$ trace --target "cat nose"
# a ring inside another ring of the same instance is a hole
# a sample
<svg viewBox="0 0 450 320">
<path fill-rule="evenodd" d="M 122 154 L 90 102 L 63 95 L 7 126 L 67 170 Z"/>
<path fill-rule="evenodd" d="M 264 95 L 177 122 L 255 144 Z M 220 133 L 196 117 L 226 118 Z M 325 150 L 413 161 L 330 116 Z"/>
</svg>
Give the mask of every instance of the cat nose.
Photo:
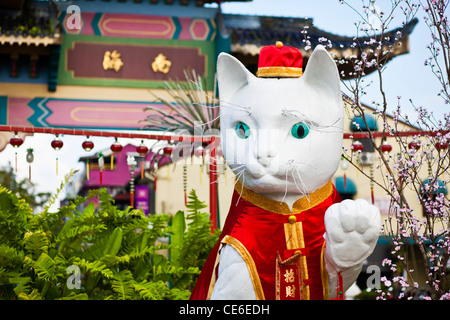
<svg viewBox="0 0 450 320">
<path fill-rule="evenodd" d="M 272 156 L 261 156 L 263 157 L 258 157 L 257 159 L 260 164 L 265 167 L 268 167 L 269 166 L 271 162 Z"/>
<path fill-rule="evenodd" d="M 260 149 L 256 157 L 257 161 L 263 166 L 266 167 L 270 166 L 270 165 L 272 161 L 275 156 L 275 152 L 270 149 L 266 149 L 262 150 Z"/>
<path fill-rule="evenodd" d="M 270 165 L 273 159 L 276 155 L 279 141 L 277 138 L 277 131 L 262 129 L 258 131 L 258 135 L 256 144 L 253 149 L 254 155 L 256 159 L 262 166 L 267 167 Z"/>
</svg>

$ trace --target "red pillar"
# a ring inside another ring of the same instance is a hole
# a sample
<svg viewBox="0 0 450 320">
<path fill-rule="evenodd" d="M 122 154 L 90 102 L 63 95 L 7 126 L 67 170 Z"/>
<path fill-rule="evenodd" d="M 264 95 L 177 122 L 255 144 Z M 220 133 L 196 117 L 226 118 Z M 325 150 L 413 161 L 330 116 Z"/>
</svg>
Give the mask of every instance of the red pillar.
<svg viewBox="0 0 450 320">
<path fill-rule="evenodd" d="M 212 224 L 211 229 L 213 231 L 218 227 L 217 210 L 217 175 L 216 154 L 215 137 L 212 137 L 211 140 L 212 147 L 210 150 L 209 174 L 210 184 L 210 216 Z"/>
</svg>

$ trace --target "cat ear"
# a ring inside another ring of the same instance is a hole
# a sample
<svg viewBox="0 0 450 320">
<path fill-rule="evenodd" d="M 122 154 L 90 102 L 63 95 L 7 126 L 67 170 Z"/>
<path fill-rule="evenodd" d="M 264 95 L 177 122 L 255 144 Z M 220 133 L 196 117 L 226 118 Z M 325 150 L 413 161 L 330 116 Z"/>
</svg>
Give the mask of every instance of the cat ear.
<svg viewBox="0 0 450 320">
<path fill-rule="evenodd" d="M 342 100 L 341 94 L 339 73 L 335 62 L 323 46 L 318 45 L 311 55 L 306 66 L 306 69 L 302 78 L 304 80 L 308 87 L 312 87 L 324 94 L 331 96 L 339 101 Z"/>
<path fill-rule="evenodd" d="M 217 75 L 219 92 L 221 99 L 225 101 L 229 101 L 236 91 L 248 84 L 251 79 L 255 77 L 254 75 L 250 73 L 242 63 L 234 57 L 226 53 L 221 53 L 218 58 L 217 67 Z"/>
</svg>

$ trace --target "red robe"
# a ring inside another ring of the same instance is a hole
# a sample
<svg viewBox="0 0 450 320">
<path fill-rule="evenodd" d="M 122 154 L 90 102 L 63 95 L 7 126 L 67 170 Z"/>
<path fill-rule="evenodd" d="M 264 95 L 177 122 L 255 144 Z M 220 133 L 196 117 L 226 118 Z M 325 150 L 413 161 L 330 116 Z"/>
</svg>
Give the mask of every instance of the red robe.
<svg viewBox="0 0 450 320">
<path fill-rule="evenodd" d="M 327 275 L 323 258 L 325 245 L 323 236 L 325 232 L 324 215 L 328 207 L 341 200 L 331 181 L 323 187 L 306 197 L 300 199 L 295 202 L 291 211 L 286 204 L 266 198 L 243 187 L 238 183 L 235 189 L 229 212 L 220 239 L 209 255 L 191 296 L 192 300 L 200 300 L 209 299 L 216 280 L 220 249 L 223 244 L 231 245 L 239 253 L 246 263 L 255 291 L 257 299 L 273 300 L 278 299 L 292 299 L 315 300 L 328 299 L 328 288 Z"/>
</svg>

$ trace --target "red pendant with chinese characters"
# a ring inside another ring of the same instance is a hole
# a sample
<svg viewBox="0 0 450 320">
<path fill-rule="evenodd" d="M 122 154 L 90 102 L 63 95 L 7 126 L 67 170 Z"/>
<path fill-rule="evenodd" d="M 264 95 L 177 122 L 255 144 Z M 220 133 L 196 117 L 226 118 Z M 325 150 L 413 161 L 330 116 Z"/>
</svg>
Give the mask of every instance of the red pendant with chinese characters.
<svg viewBox="0 0 450 320">
<path fill-rule="evenodd" d="M 276 300 L 303 300 L 303 280 L 300 262 L 301 253 L 296 253 L 291 257 L 283 261 L 278 253 L 276 264 Z"/>
</svg>

